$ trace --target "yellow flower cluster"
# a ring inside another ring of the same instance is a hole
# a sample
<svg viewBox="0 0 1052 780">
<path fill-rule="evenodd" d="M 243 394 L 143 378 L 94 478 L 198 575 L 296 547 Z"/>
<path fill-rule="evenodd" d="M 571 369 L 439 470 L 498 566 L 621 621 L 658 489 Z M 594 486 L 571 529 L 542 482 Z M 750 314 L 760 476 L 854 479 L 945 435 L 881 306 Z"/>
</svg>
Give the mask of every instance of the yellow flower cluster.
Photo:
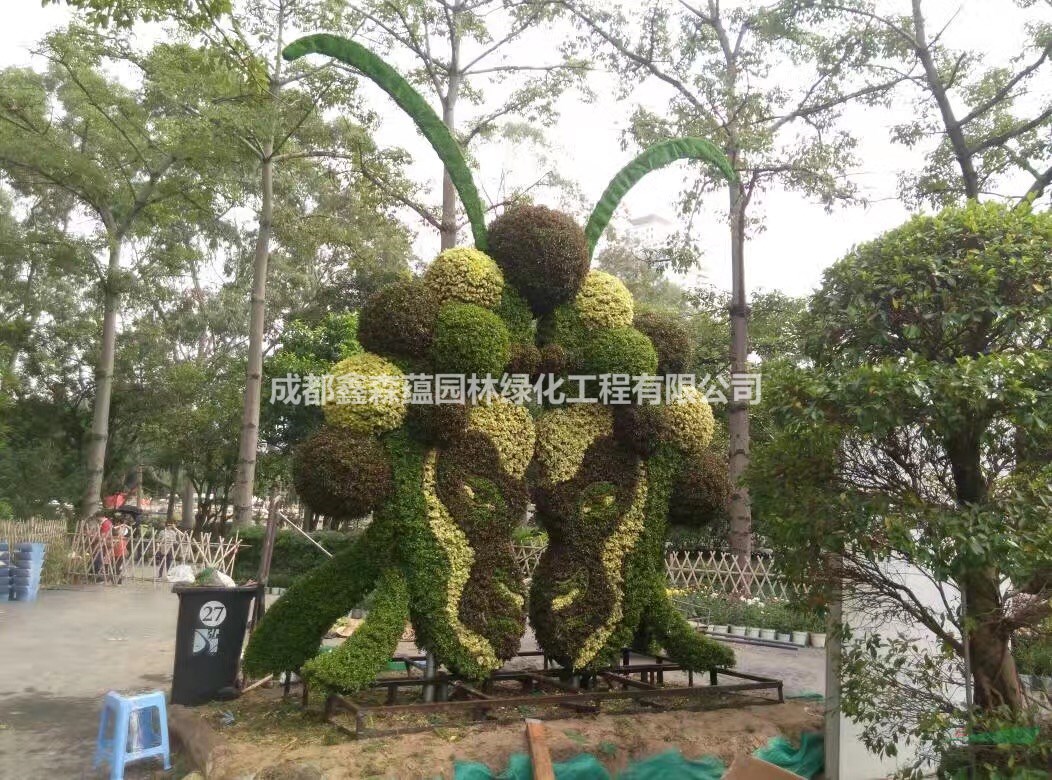
<svg viewBox="0 0 1052 780">
<path fill-rule="evenodd" d="M 328 424 L 348 430 L 357 435 L 379 434 L 400 427 L 406 415 L 407 392 L 402 371 L 395 365 L 372 353 L 362 352 L 345 359 L 333 366 L 335 396 L 324 400 L 323 413 Z"/>
<path fill-rule="evenodd" d="M 608 406 L 577 404 L 555 408 L 546 412 L 537 422 L 537 456 L 544 467 L 544 475 L 549 486 L 563 482 L 573 477 L 579 469 L 590 445 L 598 439 L 611 434 L 613 429 L 612 413 Z"/>
<path fill-rule="evenodd" d="M 502 664 L 491 644 L 482 636 L 463 625 L 459 618 L 459 604 L 474 561 L 474 554 L 466 536 L 453 519 L 437 495 L 436 486 L 437 450 L 431 450 L 427 455 L 423 464 L 422 487 L 427 509 L 428 523 L 449 564 L 449 573 L 445 600 L 446 618 L 457 638 L 458 642 L 482 670 L 497 670 Z"/>
<path fill-rule="evenodd" d="M 614 603 L 605 623 L 586 640 L 574 661 L 574 668 L 583 668 L 601 651 L 624 617 L 623 603 L 625 596 L 623 585 L 623 565 L 625 559 L 635 546 L 644 529 L 646 517 L 646 503 L 648 488 L 645 463 L 639 462 L 636 485 L 631 505 L 623 516 L 617 529 L 608 537 L 602 552 L 602 563 L 607 582 L 614 597 Z"/>
<path fill-rule="evenodd" d="M 680 389 L 678 396 L 670 403 L 662 407 L 662 423 L 666 438 L 688 455 L 700 455 L 712 440 L 715 424 L 713 412 L 701 392 L 692 387 L 685 387 Z"/>
<path fill-rule="evenodd" d="M 502 469 L 511 476 L 522 479 L 533 456 L 535 437 L 534 423 L 528 410 L 523 406 L 513 404 L 504 397 L 496 397 L 490 402 L 474 406 L 469 414 L 468 429 L 482 432 L 493 442 L 501 462 Z"/>
<path fill-rule="evenodd" d="M 424 284 L 441 304 L 456 302 L 473 304 L 490 309 L 496 308 L 501 300 L 504 283 L 503 274 L 492 258 L 477 249 L 466 247 L 457 247 L 445 251 L 438 255 L 428 268 L 423 277 Z"/>
<path fill-rule="evenodd" d="M 615 328 L 632 326 L 634 312 L 633 297 L 621 280 L 610 274 L 600 271 L 591 271 L 586 277 L 573 303 L 582 323 L 590 329 Z"/>
</svg>

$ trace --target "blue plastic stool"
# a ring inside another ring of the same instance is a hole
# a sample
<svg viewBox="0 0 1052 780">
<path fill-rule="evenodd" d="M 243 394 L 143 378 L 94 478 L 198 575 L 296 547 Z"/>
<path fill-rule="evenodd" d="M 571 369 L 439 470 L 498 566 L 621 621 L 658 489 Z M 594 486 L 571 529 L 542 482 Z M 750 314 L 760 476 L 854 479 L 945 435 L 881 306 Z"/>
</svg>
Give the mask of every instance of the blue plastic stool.
<svg viewBox="0 0 1052 780">
<path fill-rule="evenodd" d="M 122 696 L 112 691 L 106 695 L 101 716 L 93 767 L 96 768 L 105 761 L 111 766 L 110 780 L 123 780 L 125 764 L 156 756 L 163 757 L 163 768 L 168 771 L 171 767 L 165 696 L 160 691 L 133 696 Z M 129 744 L 132 719 L 138 726 L 137 746 Z M 159 714 L 159 735 L 153 729 L 153 711 Z"/>
</svg>

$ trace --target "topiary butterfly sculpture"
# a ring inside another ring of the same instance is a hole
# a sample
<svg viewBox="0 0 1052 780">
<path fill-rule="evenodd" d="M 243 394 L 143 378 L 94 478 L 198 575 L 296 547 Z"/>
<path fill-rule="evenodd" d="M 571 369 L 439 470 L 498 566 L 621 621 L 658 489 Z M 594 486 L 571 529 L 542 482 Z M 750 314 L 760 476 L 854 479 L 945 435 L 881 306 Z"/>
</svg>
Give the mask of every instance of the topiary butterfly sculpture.
<svg viewBox="0 0 1052 780">
<path fill-rule="evenodd" d="M 336 364 L 333 374 L 355 377 L 357 396 L 324 406 L 326 425 L 297 451 L 295 478 L 300 497 L 322 513 L 353 517 L 373 511 L 373 521 L 357 544 L 300 578 L 266 614 L 249 641 L 244 664 L 254 674 L 300 669 L 309 681 L 329 690 L 354 691 L 369 684 L 390 658 L 408 620 L 418 643 L 455 673 L 482 679 L 515 654 L 528 617 L 543 650 L 565 667 L 585 672 L 606 666 L 632 641 L 655 642 L 686 668 L 700 670 L 733 664 L 731 650 L 694 632 L 666 599 L 663 551 L 668 503 L 675 479 L 712 438 L 713 414 L 700 394 L 685 389 L 673 402 L 649 405 L 575 404 L 529 409 L 496 395 L 475 403 L 413 403 L 414 380 L 423 374 L 650 375 L 683 371 L 690 340 L 673 319 L 635 314 L 632 296 L 616 277 L 589 269 L 591 253 L 621 198 L 648 172 L 684 157 L 707 161 L 731 181 L 735 175 L 723 153 L 702 139 L 682 137 L 651 147 L 616 174 L 582 230 L 570 216 L 539 206 L 511 206 L 487 228 L 477 190 L 457 143 L 421 96 L 380 58 L 355 42 L 331 35 L 312 35 L 285 49 L 287 60 L 321 52 L 352 66 L 377 83 L 410 115 L 443 161 L 467 211 L 476 245 L 443 251 L 420 279 L 392 285 L 370 299 L 360 314 L 359 339 L 367 351 Z M 527 593 L 515 560 L 511 539 L 531 497 L 549 539 Z M 321 639 L 332 624 L 374 589 L 374 604 L 364 624 L 335 652 L 317 655 Z"/>
</svg>

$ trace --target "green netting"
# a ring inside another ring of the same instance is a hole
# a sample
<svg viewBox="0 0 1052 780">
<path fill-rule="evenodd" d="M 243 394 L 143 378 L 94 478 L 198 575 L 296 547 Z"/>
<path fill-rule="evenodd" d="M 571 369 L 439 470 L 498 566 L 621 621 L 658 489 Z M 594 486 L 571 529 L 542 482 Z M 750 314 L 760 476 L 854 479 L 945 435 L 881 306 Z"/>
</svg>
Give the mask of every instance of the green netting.
<svg viewBox="0 0 1052 780">
<path fill-rule="evenodd" d="M 677 750 L 670 750 L 631 764 L 617 776 L 619 780 L 720 780 L 726 772 L 726 766 L 717 758 L 710 756 L 694 760 L 687 759 Z M 795 747 L 785 737 L 775 737 L 755 752 L 754 756 L 805 778 L 815 778 L 824 770 L 824 737 L 818 733 L 804 733 L 801 738 L 800 747 Z M 472 762 L 455 762 L 454 780 L 532 780 L 532 765 L 526 754 L 516 754 L 511 757 L 507 770 L 498 775 L 493 774 L 484 764 Z M 609 780 L 610 775 L 594 755 L 582 754 L 573 759 L 553 765 L 557 780 Z"/>
<path fill-rule="evenodd" d="M 817 733 L 804 733 L 801 737 L 800 746 L 796 749 L 785 737 L 774 737 L 768 743 L 753 754 L 757 758 L 768 762 L 806 778 L 814 778 L 824 769 L 824 735 Z"/>
<path fill-rule="evenodd" d="M 720 780 L 727 769 L 721 760 L 711 756 L 695 760 L 686 759 L 678 750 L 671 750 L 642 760 L 630 765 L 618 775 L 618 780 Z"/>
<path fill-rule="evenodd" d="M 485 764 L 474 762 L 456 762 L 454 768 L 454 780 L 533 780 L 532 764 L 528 754 L 512 754 L 507 770 L 498 775 L 494 775 Z M 594 755 L 582 754 L 567 761 L 553 764 L 554 773 L 557 780 L 611 780 L 610 775 Z"/>
<path fill-rule="evenodd" d="M 299 38 L 283 50 L 284 59 L 292 61 L 310 53 L 321 53 L 350 65 L 382 88 L 410 116 L 441 159 L 460 197 L 471 225 L 476 248 L 486 251 L 486 230 L 481 200 L 459 145 L 445 125 L 426 101 L 406 80 L 377 55 L 354 41 L 332 34 L 316 34 Z"/>
</svg>

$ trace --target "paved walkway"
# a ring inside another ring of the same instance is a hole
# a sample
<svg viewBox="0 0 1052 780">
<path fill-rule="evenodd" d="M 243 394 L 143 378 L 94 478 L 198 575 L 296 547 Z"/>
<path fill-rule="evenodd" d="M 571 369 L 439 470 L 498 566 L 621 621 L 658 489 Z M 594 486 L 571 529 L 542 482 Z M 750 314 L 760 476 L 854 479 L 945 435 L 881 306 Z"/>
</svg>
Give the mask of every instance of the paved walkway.
<svg viewBox="0 0 1052 780">
<path fill-rule="evenodd" d="M 0 602 L 0 778 L 35 780 L 39 778 L 95 778 L 90 768 L 102 699 L 107 691 L 169 690 L 172 670 L 177 597 L 166 588 L 91 586 L 80 589 L 42 591 L 36 603 Z"/>
<path fill-rule="evenodd" d="M 29 604 L 0 602 L 0 780 L 36 780 L 40 778 L 99 778 L 90 768 L 102 699 L 107 691 L 170 690 L 178 598 L 165 587 L 93 586 L 77 589 L 42 591 L 38 601 Z M 740 670 L 783 679 L 787 696 L 824 692 L 824 651 L 811 648 L 792 650 L 733 643 Z M 529 631 L 523 642 L 524 650 L 536 645 Z"/>
</svg>

